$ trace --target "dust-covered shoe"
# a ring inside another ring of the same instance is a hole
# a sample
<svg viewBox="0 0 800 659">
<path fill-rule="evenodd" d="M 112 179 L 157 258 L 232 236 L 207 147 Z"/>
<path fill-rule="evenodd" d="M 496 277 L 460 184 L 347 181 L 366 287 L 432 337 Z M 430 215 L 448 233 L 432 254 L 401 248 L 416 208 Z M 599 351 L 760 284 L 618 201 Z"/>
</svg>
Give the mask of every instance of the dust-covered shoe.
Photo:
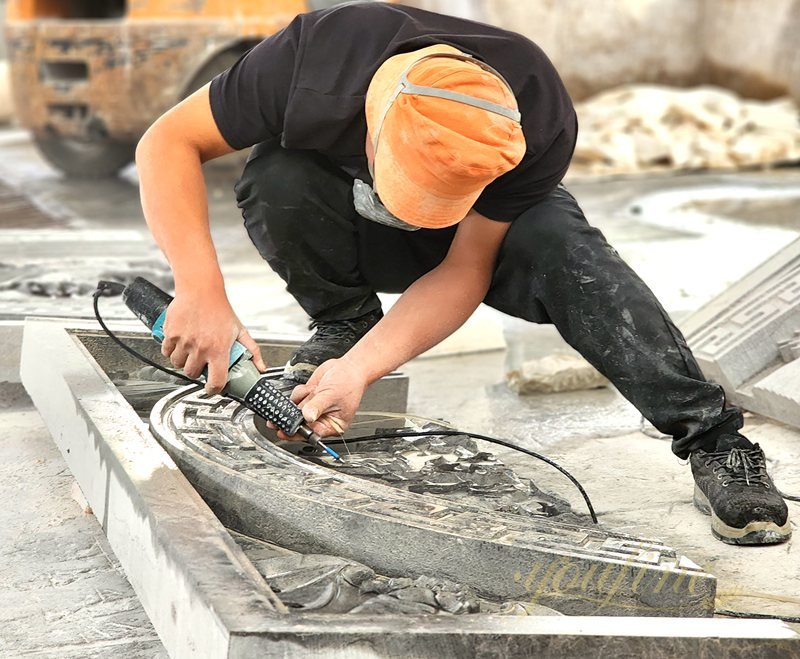
<svg viewBox="0 0 800 659">
<path fill-rule="evenodd" d="M 310 329 L 316 329 L 316 333 L 296 351 L 284 368 L 284 377 L 297 383 L 305 383 L 311 376 L 316 368 L 327 360 L 339 358 L 348 352 L 383 316 L 382 311 L 379 309 L 352 320 L 328 321 L 315 321 L 311 323 Z"/>
<path fill-rule="evenodd" d="M 733 448 L 721 451 L 707 452 L 700 450 L 693 452 L 689 458 L 695 482 L 694 504 L 702 512 L 711 516 L 711 526 L 713 534 L 727 544 L 755 545 L 781 543 L 792 537 L 787 506 L 767 472 L 763 450 L 757 444 L 751 448 Z"/>
</svg>

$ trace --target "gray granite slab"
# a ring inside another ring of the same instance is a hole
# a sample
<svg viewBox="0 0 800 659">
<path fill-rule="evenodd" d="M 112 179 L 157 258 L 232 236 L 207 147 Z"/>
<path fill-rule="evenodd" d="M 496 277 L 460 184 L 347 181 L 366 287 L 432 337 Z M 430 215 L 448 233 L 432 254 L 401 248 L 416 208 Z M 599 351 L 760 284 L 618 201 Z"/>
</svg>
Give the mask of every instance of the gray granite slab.
<svg viewBox="0 0 800 659">
<path fill-rule="evenodd" d="M 190 387 L 175 392 L 158 403 L 151 414 L 151 429 L 225 525 L 303 553 L 328 553 L 357 560 L 387 575 L 432 574 L 464 583 L 489 598 L 531 600 L 573 615 L 612 615 L 709 616 L 713 610 L 716 585 L 714 578 L 674 550 L 657 541 L 615 533 L 598 526 L 502 512 L 465 500 L 460 501 L 388 487 L 385 483 L 354 477 L 332 464 L 323 467 L 295 457 L 254 431 L 253 414 L 233 401 L 209 396 Z"/>
<path fill-rule="evenodd" d="M 800 428 L 800 384 L 796 346 L 800 323 L 800 240 L 796 240 L 725 291 L 683 322 L 682 329 L 706 377 L 722 385 L 731 401 L 745 408 Z"/>
</svg>

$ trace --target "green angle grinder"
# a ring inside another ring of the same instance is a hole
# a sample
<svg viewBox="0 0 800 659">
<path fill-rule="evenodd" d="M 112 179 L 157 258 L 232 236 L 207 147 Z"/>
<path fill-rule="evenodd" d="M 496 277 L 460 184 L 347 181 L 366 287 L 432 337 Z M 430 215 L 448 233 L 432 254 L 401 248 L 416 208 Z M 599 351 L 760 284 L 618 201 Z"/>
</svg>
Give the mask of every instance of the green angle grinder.
<svg viewBox="0 0 800 659">
<path fill-rule="evenodd" d="M 287 397 L 272 385 L 270 381 L 258 371 L 252 360 L 252 354 L 238 341 L 232 345 L 229 363 L 228 379 L 222 394 L 239 401 L 256 414 L 271 422 L 289 436 L 299 436 L 312 445 L 322 449 L 337 460 L 341 457 L 322 442 L 320 436 L 306 424 L 301 410 Z M 122 291 L 123 302 L 151 331 L 154 338 L 160 343 L 164 341 L 163 327 L 169 305 L 174 298 L 144 278 L 138 277 Z M 207 376 L 207 369 L 202 374 Z"/>
</svg>

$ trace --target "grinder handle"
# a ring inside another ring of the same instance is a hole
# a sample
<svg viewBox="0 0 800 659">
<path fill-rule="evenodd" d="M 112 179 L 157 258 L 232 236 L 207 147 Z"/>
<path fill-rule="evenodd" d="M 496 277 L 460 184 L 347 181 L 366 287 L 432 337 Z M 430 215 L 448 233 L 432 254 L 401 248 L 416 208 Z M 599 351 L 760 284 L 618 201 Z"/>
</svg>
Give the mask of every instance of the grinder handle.
<svg viewBox="0 0 800 659">
<path fill-rule="evenodd" d="M 161 344 L 164 340 L 163 324 L 165 320 L 168 306 L 175 298 L 142 277 L 136 277 L 133 282 L 124 289 L 122 296 L 123 301 L 130 310 L 150 329 L 154 338 Z M 229 360 L 229 368 L 242 359 L 252 357 L 248 350 L 237 341 L 232 344 Z M 203 376 L 207 378 L 207 369 L 203 369 Z"/>
<path fill-rule="evenodd" d="M 261 378 L 248 392 L 243 399 L 246 406 L 260 416 L 273 423 L 281 429 L 286 435 L 291 436 L 297 434 L 300 427 L 305 421 L 302 411 L 287 397 L 275 387 L 265 378 Z"/>
</svg>

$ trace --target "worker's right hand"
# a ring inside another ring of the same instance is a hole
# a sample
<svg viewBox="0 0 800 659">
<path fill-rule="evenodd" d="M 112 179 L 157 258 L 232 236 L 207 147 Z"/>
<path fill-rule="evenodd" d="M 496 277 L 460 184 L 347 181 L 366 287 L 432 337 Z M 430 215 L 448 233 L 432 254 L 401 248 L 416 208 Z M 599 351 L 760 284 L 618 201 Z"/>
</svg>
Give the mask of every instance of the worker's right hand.
<svg viewBox="0 0 800 659">
<path fill-rule="evenodd" d="M 306 384 L 295 386 L 290 398 L 302 411 L 306 421 L 316 433 L 323 437 L 343 434 L 349 427 L 360 404 L 368 383 L 360 369 L 350 362 L 344 359 L 330 359 L 317 367 Z"/>
<path fill-rule="evenodd" d="M 208 394 L 215 394 L 221 392 L 227 381 L 230 352 L 233 342 L 239 340 L 253 355 L 253 362 L 260 372 L 264 372 L 266 368 L 258 346 L 235 314 L 225 294 L 213 295 L 204 290 L 193 293 L 177 295 L 168 308 L 164 326 L 165 339 L 162 344 L 162 354 L 169 359 L 174 366 L 183 370 L 188 377 L 195 379 L 201 375 L 204 368 L 208 367 L 205 389 Z"/>
</svg>

